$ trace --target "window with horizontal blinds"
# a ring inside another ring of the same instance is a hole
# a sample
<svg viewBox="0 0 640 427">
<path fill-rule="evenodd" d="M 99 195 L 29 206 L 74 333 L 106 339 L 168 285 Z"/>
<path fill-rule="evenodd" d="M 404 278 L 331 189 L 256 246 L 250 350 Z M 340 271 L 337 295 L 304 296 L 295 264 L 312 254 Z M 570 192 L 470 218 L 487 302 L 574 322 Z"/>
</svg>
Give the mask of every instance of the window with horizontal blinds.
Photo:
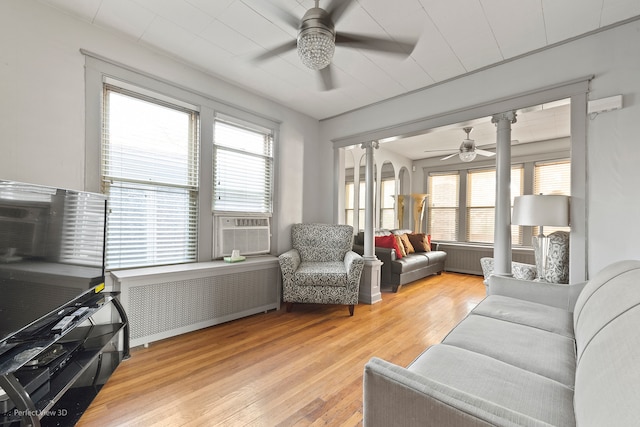
<svg viewBox="0 0 640 427">
<path fill-rule="evenodd" d="M 109 204 L 106 257 L 107 267 L 111 269 L 171 264 L 197 261 L 197 225 L 199 180 L 198 176 L 199 116 L 197 112 L 180 105 L 136 93 L 105 83 L 104 94 L 102 152 L 101 172 L 103 193 L 108 196 Z"/>
<path fill-rule="evenodd" d="M 433 240 L 452 241 L 457 241 L 458 225 L 459 199 L 459 174 L 457 173 L 435 174 L 431 174 L 428 179 L 428 232 L 431 236 Z"/>
<path fill-rule="evenodd" d="M 567 158 L 566 160 L 547 162 L 539 162 L 534 164 L 534 185 L 533 194 L 543 194 L 547 195 L 551 194 L 571 196 L 571 163 Z M 558 227 L 544 226 L 544 234 L 547 235 L 555 231 L 569 231 L 571 227 Z M 533 235 L 538 235 L 538 227 L 533 227 Z"/>
<path fill-rule="evenodd" d="M 486 243 L 493 243 L 494 239 L 495 217 L 496 182 L 496 173 L 495 169 L 488 169 L 484 170 L 469 170 L 467 177 L 467 241 L 471 242 Z M 522 194 L 522 182 L 523 170 L 520 166 L 511 168 L 511 205 L 512 207 L 514 197 Z M 512 242 L 518 244 L 522 241 L 520 227 L 512 227 Z"/>
<path fill-rule="evenodd" d="M 213 161 L 213 211 L 218 212 L 253 213 L 271 214 L 273 201 L 273 131 L 228 118 L 216 117 L 214 122 Z"/>
<path fill-rule="evenodd" d="M 348 225 L 354 226 L 354 217 L 355 195 L 355 184 L 352 182 L 347 182 L 345 185 L 345 223 Z"/>
<path fill-rule="evenodd" d="M 391 178 L 392 179 L 383 179 L 381 183 L 381 199 L 380 208 L 381 212 L 380 227 L 386 229 L 393 229 L 395 226 L 395 214 L 394 216 L 395 208 L 395 179 Z"/>
</svg>

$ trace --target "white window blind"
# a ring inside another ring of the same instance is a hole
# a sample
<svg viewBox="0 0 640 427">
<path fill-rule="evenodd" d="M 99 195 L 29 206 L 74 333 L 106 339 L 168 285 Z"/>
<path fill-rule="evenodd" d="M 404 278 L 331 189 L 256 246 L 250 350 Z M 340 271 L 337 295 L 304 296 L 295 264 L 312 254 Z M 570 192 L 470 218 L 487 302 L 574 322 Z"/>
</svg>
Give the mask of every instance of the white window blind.
<svg viewBox="0 0 640 427">
<path fill-rule="evenodd" d="M 452 241 L 457 241 L 459 202 L 459 173 L 449 173 L 447 174 L 433 174 L 429 176 L 428 183 L 428 231 L 433 240 Z"/>
<path fill-rule="evenodd" d="M 471 170 L 468 172 L 467 187 L 467 241 L 471 242 L 488 243 L 493 243 L 494 239 L 495 215 L 496 181 L 496 172 L 494 168 L 490 170 Z M 511 171 L 511 205 L 512 207 L 514 197 L 522 194 L 522 181 L 523 169 L 520 167 L 513 167 Z M 522 241 L 519 227 L 512 227 L 512 243 L 519 243 Z"/>
<path fill-rule="evenodd" d="M 104 92 L 102 155 L 102 191 L 109 197 L 106 256 L 108 269 L 169 264 L 195 261 L 197 256 L 198 171 L 199 117 L 197 112 L 174 104 L 110 85 L 105 83 Z"/>
<path fill-rule="evenodd" d="M 226 118 L 216 117 L 214 124 L 214 135 L 213 208 L 215 212 L 272 213 L 273 171 L 273 131 Z"/>
<path fill-rule="evenodd" d="M 540 162 L 535 164 L 534 169 L 534 194 L 550 194 L 565 195 L 569 196 L 571 192 L 571 164 L 569 160 L 563 160 L 552 162 Z M 569 231 L 571 227 L 558 227 L 544 226 L 544 234 L 547 235 L 555 231 Z M 538 232 L 538 227 L 534 227 L 533 232 L 535 236 Z"/>
<path fill-rule="evenodd" d="M 345 185 L 345 223 L 348 225 L 354 226 L 354 217 L 355 195 L 355 186 L 353 182 L 347 182 Z"/>
<path fill-rule="evenodd" d="M 386 179 L 381 182 L 381 225 L 380 223 L 381 228 L 389 229 L 393 229 L 395 225 L 395 217 L 394 213 L 395 199 L 395 179 Z"/>
</svg>

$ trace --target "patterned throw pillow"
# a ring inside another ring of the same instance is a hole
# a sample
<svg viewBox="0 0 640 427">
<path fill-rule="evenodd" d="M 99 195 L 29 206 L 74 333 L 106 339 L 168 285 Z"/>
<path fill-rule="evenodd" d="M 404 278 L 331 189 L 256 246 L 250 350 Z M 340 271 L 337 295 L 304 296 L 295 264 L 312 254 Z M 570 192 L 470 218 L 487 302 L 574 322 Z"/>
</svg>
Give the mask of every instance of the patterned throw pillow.
<svg viewBox="0 0 640 427">
<path fill-rule="evenodd" d="M 414 248 L 416 252 L 427 252 L 431 251 L 431 236 L 423 233 L 416 233 L 412 234 L 407 235 L 410 242 Z"/>
</svg>

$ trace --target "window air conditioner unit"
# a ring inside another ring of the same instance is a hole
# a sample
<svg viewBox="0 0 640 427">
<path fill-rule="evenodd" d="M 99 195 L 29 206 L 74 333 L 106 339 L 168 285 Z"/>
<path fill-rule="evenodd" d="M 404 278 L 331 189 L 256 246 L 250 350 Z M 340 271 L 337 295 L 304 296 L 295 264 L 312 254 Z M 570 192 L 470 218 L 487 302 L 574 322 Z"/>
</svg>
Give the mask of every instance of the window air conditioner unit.
<svg viewBox="0 0 640 427">
<path fill-rule="evenodd" d="M 216 233 L 214 254 L 217 259 L 226 256 L 230 256 L 233 250 L 239 250 L 241 256 L 260 254 L 265 254 L 270 252 L 270 240 L 271 236 L 269 218 L 267 217 L 216 217 L 216 226 L 213 233 Z"/>
</svg>

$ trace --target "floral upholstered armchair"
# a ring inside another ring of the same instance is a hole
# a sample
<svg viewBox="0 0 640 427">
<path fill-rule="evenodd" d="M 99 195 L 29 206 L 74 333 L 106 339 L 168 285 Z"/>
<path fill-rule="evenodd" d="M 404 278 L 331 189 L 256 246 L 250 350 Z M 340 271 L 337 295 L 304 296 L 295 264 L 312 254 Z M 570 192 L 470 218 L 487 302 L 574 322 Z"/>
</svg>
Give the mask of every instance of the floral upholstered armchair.
<svg viewBox="0 0 640 427">
<path fill-rule="evenodd" d="M 550 242 L 547 257 L 545 277 L 541 278 L 537 277 L 537 270 L 535 265 L 513 262 L 512 266 L 513 279 L 535 281 L 558 284 L 569 284 L 569 233 L 564 231 L 557 231 L 549 235 Z M 494 259 L 489 257 L 480 259 L 483 272 L 485 285 L 487 284 L 489 276 L 493 273 Z"/>
<path fill-rule="evenodd" d="M 353 228 L 348 225 L 314 224 L 293 224 L 292 229 L 292 249 L 280 255 L 279 260 L 283 281 L 283 298 L 287 311 L 291 311 L 293 303 L 345 304 L 349 306 L 349 310 L 351 317 L 358 302 L 359 285 L 364 263 L 364 258 L 352 251 L 353 233 Z"/>
</svg>

